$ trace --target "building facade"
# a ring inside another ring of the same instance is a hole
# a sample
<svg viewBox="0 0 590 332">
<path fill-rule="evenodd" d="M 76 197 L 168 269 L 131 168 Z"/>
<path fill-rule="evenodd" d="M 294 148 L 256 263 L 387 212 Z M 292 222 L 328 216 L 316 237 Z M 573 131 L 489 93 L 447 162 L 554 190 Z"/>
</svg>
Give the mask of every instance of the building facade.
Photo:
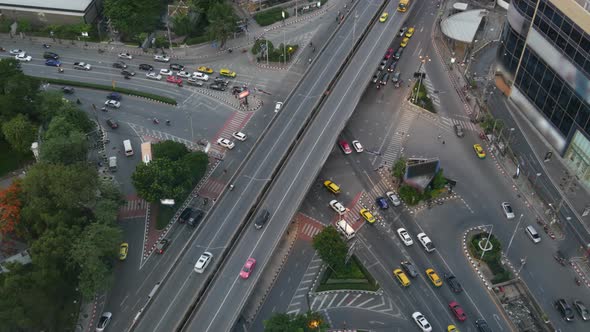
<svg viewBox="0 0 590 332">
<path fill-rule="evenodd" d="M 498 55 L 497 70 L 510 88 L 510 98 L 543 136 L 564 159 L 582 182 L 590 187 L 590 0 L 513 0 L 508 10 L 506 23 L 503 30 Z"/>
<path fill-rule="evenodd" d="M 0 18 L 12 20 L 26 20 L 35 25 L 41 26 L 53 24 L 61 25 L 86 23 L 87 24 L 93 24 L 97 19 L 100 14 L 102 0 L 0 0 Z"/>
</svg>

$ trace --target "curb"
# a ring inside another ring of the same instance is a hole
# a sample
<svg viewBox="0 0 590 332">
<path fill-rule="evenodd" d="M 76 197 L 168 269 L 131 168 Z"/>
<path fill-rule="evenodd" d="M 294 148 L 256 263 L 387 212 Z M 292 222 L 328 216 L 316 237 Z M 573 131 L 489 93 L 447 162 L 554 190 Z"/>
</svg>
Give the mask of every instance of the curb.
<svg viewBox="0 0 590 332">
<path fill-rule="evenodd" d="M 313 293 L 314 296 L 318 296 L 330 294 L 343 293 L 351 293 L 364 294 L 375 295 L 379 296 L 383 295 L 383 290 L 384 289 L 380 288 L 376 291 L 358 290 L 331 290 Z"/>
<path fill-rule="evenodd" d="M 90 317 L 89 323 L 87 327 L 87 331 L 90 332 L 91 332 L 95 329 L 91 328 L 94 326 L 94 321 L 96 317 L 98 301 L 98 297 L 96 295 L 95 298 L 92 310 L 92 314 Z"/>
<path fill-rule="evenodd" d="M 481 280 L 488 290 L 489 291 L 493 290 L 492 289 L 491 284 L 486 280 L 479 268 L 478 262 L 473 258 L 471 256 L 468 250 L 466 242 L 468 234 L 476 230 L 481 230 L 485 231 L 486 229 L 485 227 L 481 226 L 475 226 L 477 227 L 472 227 L 466 230 L 463 234 L 462 244 L 464 253 L 468 260 L 471 265 Z"/>
<path fill-rule="evenodd" d="M 572 260 L 570 260 L 570 264 L 578 276 L 579 276 L 586 287 L 590 287 L 590 281 L 583 272 L 582 272 L 577 263 L 573 263 L 575 262 Z"/>
</svg>

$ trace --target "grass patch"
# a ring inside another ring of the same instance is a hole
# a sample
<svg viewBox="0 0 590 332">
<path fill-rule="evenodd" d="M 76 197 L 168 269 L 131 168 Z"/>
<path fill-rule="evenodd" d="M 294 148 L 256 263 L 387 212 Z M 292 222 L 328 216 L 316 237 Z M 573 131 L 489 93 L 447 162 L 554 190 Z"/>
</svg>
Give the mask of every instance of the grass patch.
<svg viewBox="0 0 590 332">
<path fill-rule="evenodd" d="M 148 98 L 168 104 L 173 105 L 177 105 L 177 101 L 175 99 L 154 94 L 120 87 L 114 88 L 112 86 L 106 85 L 74 81 L 60 79 L 46 78 L 37 77 L 42 81 L 55 84 L 82 87 L 100 90 L 117 92 L 125 94 L 130 95 Z"/>
<path fill-rule="evenodd" d="M 318 286 L 315 291 L 340 290 L 340 289 L 349 290 L 361 290 L 376 291 L 379 289 L 379 285 L 366 269 L 361 265 L 357 258 L 353 256 L 346 268 L 338 271 L 335 271 L 329 268 L 325 272 Z"/>
<path fill-rule="evenodd" d="M 5 175 L 24 166 L 28 163 L 34 160 L 32 152 L 24 155 L 11 149 L 9 143 L 3 140 L 0 140 L 0 177 Z"/>
<path fill-rule="evenodd" d="M 284 9 L 280 7 L 277 7 L 258 13 L 254 16 L 255 21 L 261 26 L 267 26 L 279 21 L 283 20 L 282 13 Z M 285 19 L 289 17 L 288 11 L 284 11 L 285 15 Z"/>
<path fill-rule="evenodd" d="M 156 227 L 159 231 L 163 229 L 167 226 L 174 215 L 177 209 L 176 207 L 173 207 L 165 205 L 160 205 L 158 206 L 157 217 L 157 222 Z"/>
<path fill-rule="evenodd" d="M 417 95 L 416 94 L 417 89 L 418 91 L 417 98 L 414 100 L 411 101 L 416 105 L 425 109 L 430 112 L 435 113 L 436 113 L 432 100 L 428 97 L 427 91 L 423 83 L 416 82 L 412 91 L 413 91 L 413 96 Z"/>
</svg>

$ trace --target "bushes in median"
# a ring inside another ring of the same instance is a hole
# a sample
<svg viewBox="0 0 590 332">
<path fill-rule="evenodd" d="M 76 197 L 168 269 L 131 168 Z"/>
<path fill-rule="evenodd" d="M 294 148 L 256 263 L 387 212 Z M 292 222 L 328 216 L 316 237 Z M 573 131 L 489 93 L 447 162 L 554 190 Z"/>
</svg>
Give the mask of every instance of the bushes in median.
<svg viewBox="0 0 590 332">
<path fill-rule="evenodd" d="M 41 81 L 49 83 L 72 86 L 82 87 L 100 90 L 116 92 L 136 96 L 143 97 L 159 101 L 168 104 L 173 105 L 177 105 L 177 101 L 175 99 L 154 94 L 125 88 L 117 87 L 114 88 L 111 86 L 99 84 L 74 81 L 60 79 L 46 78 L 42 78 L 38 77 Z"/>
<path fill-rule="evenodd" d="M 285 19 L 289 17 L 289 15 L 287 11 L 280 7 L 277 7 L 258 13 L 254 16 L 255 21 L 261 26 L 267 26 L 279 21 L 283 20 L 282 13 L 284 10 L 285 14 Z"/>
</svg>

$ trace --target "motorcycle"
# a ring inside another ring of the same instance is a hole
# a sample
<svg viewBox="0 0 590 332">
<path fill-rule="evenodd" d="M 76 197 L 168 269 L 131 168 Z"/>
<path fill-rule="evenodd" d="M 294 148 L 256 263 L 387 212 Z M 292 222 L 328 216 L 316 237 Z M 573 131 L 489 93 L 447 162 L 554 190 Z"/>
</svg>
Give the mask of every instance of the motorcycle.
<svg viewBox="0 0 590 332">
<path fill-rule="evenodd" d="M 1 47 L 0 48 L 0 52 L 4 52 L 7 50 L 5 48 Z"/>
<path fill-rule="evenodd" d="M 234 185 L 232 184 L 229 185 L 229 189 L 231 192 L 234 188 Z"/>
<path fill-rule="evenodd" d="M 64 69 L 61 67 L 58 68 L 58 73 L 64 73 Z"/>
<path fill-rule="evenodd" d="M 170 124 L 170 120 L 166 120 L 166 125 L 169 126 L 170 126 L 171 122 Z"/>
<path fill-rule="evenodd" d="M 106 112 L 108 112 L 108 110 L 106 106 L 103 106 L 101 109 L 101 111 Z"/>
<path fill-rule="evenodd" d="M 129 75 L 125 75 L 124 78 L 127 79 L 131 79 Z"/>
<path fill-rule="evenodd" d="M 576 283 L 579 287 L 581 284 L 581 283 L 580 279 L 576 277 L 575 280 Z"/>
<path fill-rule="evenodd" d="M 159 120 L 156 118 L 154 118 L 153 121 L 154 124 L 159 124 Z"/>
<path fill-rule="evenodd" d="M 48 49 L 52 46 L 48 44 L 47 44 L 43 44 L 43 47 L 47 49 Z"/>
</svg>

